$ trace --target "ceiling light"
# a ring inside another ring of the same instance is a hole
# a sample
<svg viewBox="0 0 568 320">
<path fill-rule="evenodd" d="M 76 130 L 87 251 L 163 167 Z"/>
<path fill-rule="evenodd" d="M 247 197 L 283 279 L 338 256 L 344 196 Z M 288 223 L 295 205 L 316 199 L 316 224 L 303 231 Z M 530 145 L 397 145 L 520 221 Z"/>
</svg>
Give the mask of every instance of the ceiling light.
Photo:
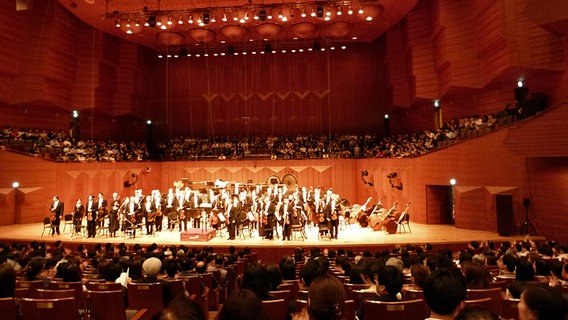
<svg viewBox="0 0 568 320">
<path fill-rule="evenodd" d="M 339 16 L 343 15 L 342 14 L 342 10 L 340 6 L 338 6 L 337 11 L 336 15 L 337 14 Z"/>
<path fill-rule="evenodd" d="M 227 16 L 225 12 L 223 15 L 222 21 L 225 22 L 227 21 Z"/>
<path fill-rule="evenodd" d="M 373 19 L 373 17 L 371 16 L 367 16 L 366 19 L 366 21 L 372 21 Z"/>
<path fill-rule="evenodd" d="M 168 19 L 167 23 L 168 25 L 172 25 L 173 23 L 171 15 Z"/>
<path fill-rule="evenodd" d="M 301 17 L 305 18 L 307 15 L 305 9 L 304 9 L 301 14 Z"/>
<path fill-rule="evenodd" d="M 128 19 L 126 25 L 127 28 L 130 28 L 131 26 L 131 21 L 132 20 Z"/>
<path fill-rule="evenodd" d="M 133 34 L 132 30 L 128 29 L 126 31 L 127 34 Z"/>
<path fill-rule="evenodd" d="M 136 19 L 135 23 L 135 27 L 140 27 L 140 20 L 138 19 Z"/>
<path fill-rule="evenodd" d="M 326 16 L 331 16 L 331 11 L 329 8 L 326 12 Z"/>
<path fill-rule="evenodd" d="M 288 20 L 286 16 L 284 16 L 280 19 L 284 22 L 286 22 Z"/>
<path fill-rule="evenodd" d="M 118 29 L 119 28 L 121 27 L 121 23 L 119 18 L 117 21 L 116 19 L 115 25 Z"/>
<path fill-rule="evenodd" d="M 259 17 L 258 12 L 256 12 L 253 18 L 255 20 L 259 20 Z"/>
<path fill-rule="evenodd" d="M 247 12 L 245 12 L 244 19 L 246 21 L 250 20 L 249 19 L 249 13 Z"/>
<path fill-rule="evenodd" d="M 282 19 L 283 15 L 281 9 L 278 13 L 278 18 L 281 19 Z"/>
<path fill-rule="evenodd" d="M 271 20 L 273 17 L 270 11 L 269 11 L 267 15 L 267 19 Z"/>
<path fill-rule="evenodd" d="M 364 12 L 363 8 L 361 5 L 358 11 L 359 14 L 363 14 Z"/>
<path fill-rule="evenodd" d="M 330 21 L 331 20 L 330 16 L 325 16 L 324 20 L 326 21 Z"/>
<path fill-rule="evenodd" d="M 310 13 L 311 17 L 315 17 L 316 16 L 316 12 L 315 9 L 312 9 L 311 14 Z"/>
<path fill-rule="evenodd" d="M 353 10 L 352 10 L 351 6 L 349 6 L 347 14 L 348 13 L 350 15 L 354 14 L 353 13 Z"/>
<path fill-rule="evenodd" d="M 178 24 L 183 24 L 184 22 L 183 23 L 183 18 L 181 15 L 178 20 Z"/>
<path fill-rule="evenodd" d="M 188 23 L 191 24 L 195 23 L 194 22 L 193 19 L 194 18 L 190 15 L 188 19 Z"/>
<path fill-rule="evenodd" d="M 167 26 L 166 25 L 162 25 L 159 27 L 163 30 L 166 30 L 167 28 Z"/>
<path fill-rule="evenodd" d="M 215 23 L 216 21 L 216 17 L 214 14 L 212 15 L 211 16 L 210 22 L 212 23 Z"/>
<path fill-rule="evenodd" d="M 235 13 L 234 18 L 233 16 L 233 21 L 238 21 L 239 20 L 238 17 L 238 13 Z"/>
</svg>

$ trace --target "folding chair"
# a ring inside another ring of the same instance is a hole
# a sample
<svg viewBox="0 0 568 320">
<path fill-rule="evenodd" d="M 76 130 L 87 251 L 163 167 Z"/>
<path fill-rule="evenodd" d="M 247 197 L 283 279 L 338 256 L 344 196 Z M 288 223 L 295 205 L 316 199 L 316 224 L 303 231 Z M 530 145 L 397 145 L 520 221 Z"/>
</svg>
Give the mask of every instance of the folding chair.
<svg viewBox="0 0 568 320">
<path fill-rule="evenodd" d="M 49 217 L 45 217 L 43 220 L 43 227 L 41 236 L 43 237 L 44 233 L 46 229 L 51 230 L 52 225 L 51 223 L 51 219 Z"/>
</svg>

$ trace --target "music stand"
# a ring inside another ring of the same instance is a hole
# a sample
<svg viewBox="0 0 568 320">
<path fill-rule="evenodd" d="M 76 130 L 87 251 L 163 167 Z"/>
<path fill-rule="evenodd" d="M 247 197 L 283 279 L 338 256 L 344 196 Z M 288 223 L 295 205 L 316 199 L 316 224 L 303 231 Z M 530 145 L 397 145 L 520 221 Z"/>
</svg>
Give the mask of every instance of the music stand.
<svg viewBox="0 0 568 320">
<path fill-rule="evenodd" d="M 525 198 L 523 202 L 523 206 L 525 207 L 525 219 L 523 223 L 523 225 L 521 229 L 521 235 L 529 234 L 530 236 L 530 230 L 532 230 L 534 234 L 535 235 L 539 235 L 538 234 L 529 219 L 529 215 L 528 215 L 530 204 L 530 200 L 529 198 Z"/>
</svg>

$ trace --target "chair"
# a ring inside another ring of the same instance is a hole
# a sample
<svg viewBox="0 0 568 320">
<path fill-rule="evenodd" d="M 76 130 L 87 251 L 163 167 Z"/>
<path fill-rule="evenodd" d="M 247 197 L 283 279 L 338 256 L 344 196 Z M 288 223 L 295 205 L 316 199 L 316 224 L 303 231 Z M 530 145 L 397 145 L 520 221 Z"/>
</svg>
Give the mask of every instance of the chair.
<svg viewBox="0 0 568 320">
<path fill-rule="evenodd" d="M 51 230 L 52 225 L 49 217 L 45 217 L 44 219 L 43 217 L 43 227 L 41 236 L 43 237 L 44 233 L 46 229 Z"/>
<path fill-rule="evenodd" d="M 288 303 L 283 299 L 278 299 L 274 300 L 266 300 L 262 301 L 263 307 L 268 319 L 275 320 L 287 320 L 288 316 Z"/>
<path fill-rule="evenodd" d="M 409 216 L 411 216 L 407 213 L 403 213 L 399 218 L 397 222 L 397 232 L 400 233 L 402 233 L 403 229 L 405 232 L 412 233 L 409 223 Z M 408 226 L 408 232 L 406 229 Z"/>
<path fill-rule="evenodd" d="M 85 305 L 85 298 L 83 294 L 83 285 L 81 281 L 75 282 L 52 281 L 49 284 L 48 289 L 53 290 L 63 290 L 63 291 L 71 289 L 74 290 L 74 296 L 77 302 L 78 302 L 78 307 L 82 309 Z"/>
<path fill-rule="evenodd" d="M 73 220 L 73 215 L 71 214 L 66 214 L 64 215 L 64 219 L 63 232 L 61 233 L 65 233 L 66 227 L 69 226 L 70 228 L 70 234 L 72 234 L 74 229 Z"/>
<path fill-rule="evenodd" d="M 50 319 L 65 320 L 79 320 L 79 313 L 76 309 L 76 301 L 72 296 L 70 298 L 46 299 L 22 298 L 20 302 L 22 313 L 22 320 L 31 320 L 44 319 L 48 314 Z"/>
<path fill-rule="evenodd" d="M 417 289 L 403 288 L 402 292 L 404 301 L 405 300 L 409 300 L 424 299 L 424 295 L 423 290 Z"/>
<path fill-rule="evenodd" d="M 504 320 L 509 319 L 517 319 L 518 317 L 518 305 L 520 301 L 520 299 L 503 299 L 501 302 L 500 319 Z"/>
<path fill-rule="evenodd" d="M 185 293 L 185 288 L 183 280 L 179 279 L 175 280 L 169 280 L 172 293 L 174 299 L 178 297 L 180 295 L 184 295 Z"/>
<path fill-rule="evenodd" d="M 359 284 L 343 283 L 345 289 L 346 297 L 347 300 L 352 299 L 353 299 L 354 295 L 354 291 L 362 290 L 364 289 L 368 289 L 370 286 L 370 284 Z"/>
<path fill-rule="evenodd" d="M 505 291 L 508 285 L 507 281 L 501 280 L 497 281 L 490 282 L 490 288 L 501 288 L 502 291 Z"/>
<path fill-rule="evenodd" d="M 87 289 L 87 290 L 94 291 L 111 291 L 122 290 L 122 286 L 120 283 L 104 282 L 87 282 L 85 285 Z"/>
<path fill-rule="evenodd" d="M 147 309 L 133 310 L 126 310 L 124 303 L 124 295 L 121 290 L 105 291 L 92 291 L 90 290 L 86 292 L 87 301 L 89 308 L 89 315 L 91 320 L 136 320 L 141 319 L 146 315 Z"/>
<path fill-rule="evenodd" d="M 466 300 L 465 302 L 466 306 L 479 306 L 489 310 L 491 310 L 492 304 L 492 298 L 481 298 L 483 299 Z"/>
<path fill-rule="evenodd" d="M 374 319 L 379 318 L 383 320 L 403 320 L 424 319 L 428 317 L 428 311 L 424 307 L 423 300 L 415 300 L 392 302 L 374 301 L 368 300 L 363 302 L 364 319 Z"/>
<path fill-rule="evenodd" d="M 25 280 L 17 280 L 16 283 L 16 288 L 26 288 L 30 290 L 45 288 L 45 284 L 43 280 L 33 280 L 29 281 Z"/>
<path fill-rule="evenodd" d="M 156 282 L 158 283 L 132 283 L 128 285 L 127 292 L 129 307 L 136 310 L 148 309 L 147 314 L 151 317 L 160 311 L 164 308 L 162 283 Z"/>
<path fill-rule="evenodd" d="M 328 224 L 320 223 L 319 222 L 318 229 L 318 240 L 325 236 L 331 240 L 332 239 L 331 237 L 330 228 L 326 225 Z"/>
<path fill-rule="evenodd" d="M 292 225 L 291 226 L 291 233 L 293 238 L 296 239 L 296 234 L 300 234 L 302 240 L 303 242 L 306 238 L 307 240 L 307 235 L 306 235 L 304 226 L 300 224 L 294 224 Z"/>
<path fill-rule="evenodd" d="M 277 299 L 282 299 L 288 303 L 293 299 L 293 294 L 291 290 L 279 290 L 275 291 L 270 291 L 267 293 Z"/>
<path fill-rule="evenodd" d="M 490 308 L 488 309 L 496 315 L 499 315 L 500 311 L 501 304 L 501 300 L 504 298 L 504 294 L 500 287 L 485 289 L 467 289 L 467 295 L 468 299 L 475 300 L 486 298 L 490 298 L 492 299 Z"/>
<path fill-rule="evenodd" d="M 108 216 L 104 218 L 100 226 L 97 226 L 96 236 L 99 237 L 103 235 L 105 235 L 108 239 L 109 235 L 109 224 L 110 224 Z"/>
<path fill-rule="evenodd" d="M 36 297 L 39 299 L 52 299 L 67 298 L 71 297 L 74 298 L 75 294 L 73 289 L 61 290 L 38 289 L 37 289 L 36 290 Z"/>
<path fill-rule="evenodd" d="M 16 302 L 14 298 L 12 297 L 9 297 L 5 298 L 0 298 L 0 310 L 2 310 L 2 319 L 9 320 L 16 320 L 17 318 L 17 313 Z"/>
</svg>

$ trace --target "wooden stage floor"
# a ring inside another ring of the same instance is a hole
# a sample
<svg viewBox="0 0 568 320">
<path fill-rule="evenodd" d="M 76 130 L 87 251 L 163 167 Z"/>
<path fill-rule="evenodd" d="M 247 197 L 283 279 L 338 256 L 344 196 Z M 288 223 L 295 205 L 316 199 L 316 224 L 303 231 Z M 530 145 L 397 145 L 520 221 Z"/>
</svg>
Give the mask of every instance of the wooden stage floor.
<svg viewBox="0 0 568 320">
<path fill-rule="evenodd" d="M 478 241 L 490 240 L 496 242 L 527 239 L 526 235 L 501 236 L 496 233 L 478 230 L 460 229 L 450 225 L 431 225 L 411 223 L 412 232 L 389 234 L 383 231 L 374 231 L 370 228 L 363 228 L 356 224 L 346 225 L 340 228 L 338 240 L 332 240 L 326 238 L 318 239 L 318 229 L 314 227 L 306 227 L 307 239 L 303 240 L 298 234 L 290 241 L 284 241 L 280 239 L 268 240 L 259 237 L 254 230 L 251 238 L 245 230 L 246 238 L 238 238 L 234 240 L 228 240 L 226 229 L 208 241 L 181 241 L 180 232 L 174 231 L 163 231 L 151 236 L 138 234 L 134 239 L 125 237 L 119 232 L 118 237 L 112 238 L 101 236 L 93 239 L 80 236 L 71 238 L 69 232 L 69 225 L 62 235 L 53 237 L 49 235 L 50 230 L 46 229 L 42 237 L 43 224 L 39 224 L 23 224 L 4 226 L 0 226 L 0 239 L 7 242 L 20 241 L 26 242 L 35 241 L 43 241 L 50 243 L 60 240 L 65 244 L 74 244 L 119 243 L 148 245 L 154 243 L 161 245 L 178 245 L 183 244 L 189 247 L 198 247 L 207 246 L 227 248 L 232 245 L 236 247 L 267 248 L 288 247 L 288 248 L 317 246 L 324 247 L 393 247 L 408 244 L 422 245 L 428 243 L 434 246 L 468 243 L 473 240 Z M 532 236 L 529 238 L 541 240 L 545 238 Z M 60 229 L 63 230 L 63 223 Z"/>
</svg>

